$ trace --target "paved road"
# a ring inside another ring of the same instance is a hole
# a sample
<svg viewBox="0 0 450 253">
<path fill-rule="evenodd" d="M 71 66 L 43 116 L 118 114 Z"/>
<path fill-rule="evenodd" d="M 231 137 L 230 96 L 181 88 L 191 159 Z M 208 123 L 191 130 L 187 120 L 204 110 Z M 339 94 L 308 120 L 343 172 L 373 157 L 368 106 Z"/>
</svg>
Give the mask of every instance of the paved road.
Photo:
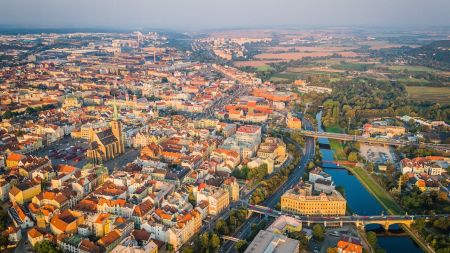
<svg viewBox="0 0 450 253">
<path fill-rule="evenodd" d="M 304 154 L 295 169 L 291 174 L 286 182 L 281 185 L 273 194 L 262 203 L 262 205 L 267 207 L 272 208 L 278 203 L 280 199 L 282 194 L 288 189 L 298 182 L 305 172 L 308 162 L 313 159 L 315 150 L 315 141 L 313 137 L 306 137 Z M 251 232 L 251 228 L 252 224 L 257 224 L 261 220 L 260 216 L 255 214 L 250 217 L 233 235 L 233 237 L 241 239 L 245 239 Z M 228 241 L 223 243 L 219 251 L 220 252 L 232 252 L 234 249 L 234 242 Z M 313 125 L 307 120 L 303 118 L 303 125 L 306 130 L 313 130 Z M 295 143 L 298 149 L 300 149 L 299 145 Z"/>
<path fill-rule="evenodd" d="M 450 150 L 450 145 L 444 144 L 423 143 L 419 143 L 410 141 L 405 141 L 392 139 L 367 137 L 358 135 L 341 134 L 337 133 L 324 132 L 308 131 L 302 130 L 304 131 L 299 131 L 301 135 L 313 137 L 333 139 L 351 141 L 363 142 L 367 143 L 380 144 L 395 146 L 410 146 L 408 145 L 417 146 L 422 145 L 426 147 L 444 151 Z"/>
</svg>

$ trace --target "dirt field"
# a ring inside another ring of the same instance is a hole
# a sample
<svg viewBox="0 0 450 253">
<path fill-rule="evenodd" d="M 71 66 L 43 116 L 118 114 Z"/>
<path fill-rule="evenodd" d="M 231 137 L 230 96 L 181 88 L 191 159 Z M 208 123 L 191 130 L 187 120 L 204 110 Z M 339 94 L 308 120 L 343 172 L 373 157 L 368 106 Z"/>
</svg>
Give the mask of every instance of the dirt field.
<svg viewBox="0 0 450 253">
<path fill-rule="evenodd" d="M 256 67 L 267 66 L 266 62 L 264 61 L 252 60 L 254 61 L 235 61 L 233 64 L 237 67 L 245 67 L 243 66 Z"/>
</svg>

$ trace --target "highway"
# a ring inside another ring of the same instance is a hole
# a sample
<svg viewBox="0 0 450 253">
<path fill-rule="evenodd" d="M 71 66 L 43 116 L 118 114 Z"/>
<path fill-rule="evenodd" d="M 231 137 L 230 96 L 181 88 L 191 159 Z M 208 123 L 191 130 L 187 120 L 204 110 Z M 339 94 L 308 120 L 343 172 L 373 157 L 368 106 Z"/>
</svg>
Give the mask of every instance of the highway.
<svg viewBox="0 0 450 253">
<path fill-rule="evenodd" d="M 304 153 L 300 160 L 295 169 L 290 175 L 287 181 L 282 184 L 275 192 L 264 201 L 263 200 L 262 205 L 270 208 L 274 208 L 277 203 L 279 203 L 281 197 L 284 192 L 295 184 L 298 183 L 301 178 L 305 172 L 308 162 L 313 159 L 315 150 L 315 140 L 311 137 L 307 137 L 305 141 L 305 148 Z M 260 215 L 254 214 L 233 234 L 232 238 L 233 237 L 241 239 L 245 239 L 251 232 L 251 228 L 252 224 L 257 224 L 261 219 Z M 234 241 L 226 241 L 220 248 L 219 252 L 231 252 L 234 248 Z M 313 125 L 307 120 L 302 118 L 303 126 L 305 129 L 310 131 L 313 130 Z M 298 149 L 300 149 L 299 145 L 295 143 Z"/>
</svg>

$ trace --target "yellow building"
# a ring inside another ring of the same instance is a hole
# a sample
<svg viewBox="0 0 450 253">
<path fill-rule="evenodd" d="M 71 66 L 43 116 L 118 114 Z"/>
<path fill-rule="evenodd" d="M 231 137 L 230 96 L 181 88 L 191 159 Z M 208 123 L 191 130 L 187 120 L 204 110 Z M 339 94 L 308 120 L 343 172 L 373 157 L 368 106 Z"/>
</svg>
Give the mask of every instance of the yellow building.
<svg viewBox="0 0 450 253">
<path fill-rule="evenodd" d="M 224 188 L 228 191 L 230 197 L 230 201 L 238 201 L 239 199 L 239 185 L 236 179 L 237 178 L 232 177 L 225 179 L 225 180 L 223 184 Z"/>
<path fill-rule="evenodd" d="M 119 156 L 124 153 L 125 149 L 124 144 L 124 135 L 122 131 L 122 124 L 118 117 L 117 107 L 114 104 L 114 112 L 113 119 L 110 124 L 110 128 L 107 129 L 100 132 L 93 132 L 89 141 L 89 148 L 87 151 L 87 156 L 92 162 L 96 163 L 113 159 Z"/>
<path fill-rule="evenodd" d="M 53 234 L 58 235 L 65 233 L 71 234 L 72 233 L 76 233 L 78 228 L 78 225 L 83 224 L 85 220 L 84 215 L 80 212 L 66 209 L 59 214 L 54 216 L 51 220 L 50 225 L 50 229 Z"/>
<path fill-rule="evenodd" d="M 11 202 L 15 202 L 20 204 L 31 201 L 33 197 L 41 193 L 41 184 L 35 184 L 30 181 L 20 183 L 12 187 L 9 193 L 9 197 Z"/>
<path fill-rule="evenodd" d="M 97 218 L 95 222 L 93 224 L 94 231 L 96 236 L 98 237 L 102 237 L 104 236 L 113 230 L 113 226 L 112 225 L 114 222 L 114 220 L 112 216 L 108 213 L 100 213 Z"/>
<path fill-rule="evenodd" d="M 17 166 L 18 166 L 19 162 L 25 159 L 26 157 L 27 156 L 17 153 L 12 152 L 8 154 L 6 160 L 6 164 L 5 164 L 7 168 L 13 168 Z"/>
<path fill-rule="evenodd" d="M 302 125 L 301 122 L 301 120 L 297 118 L 292 116 L 290 112 L 287 117 L 286 122 L 287 126 L 289 129 L 300 130 Z"/>
<path fill-rule="evenodd" d="M 81 104 L 76 97 L 72 96 L 66 97 L 62 105 L 62 108 L 80 108 L 81 106 Z"/>
<path fill-rule="evenodd" d="M 209 205 L 208 213 L 211 215 L 217 215 L 220 213 L 229 206 L 230 202 L 230 199 L 229 192 L 225 189 L 212 186 L 201 185 L 198 187 L 202 188 L 196 193 L 196 196 L 197 204 L 203 201 L 208 201 Z"/>
<path fill-rule="evenodd" d="M 311 191 L 304 189 L 295 188 L 288 191 L 282 195 L 281 200 L 281 210 L 285 212 L 302 215 L 324 215 L 328 216 L 333 215 L 345 215 L 346 209 L 346 201 L 344 197 L 338 192 L 334 190 L 331 194 L 327 195 L 325 193 L 321 193 L 318 195 L 312 195 Z"/>
<path fill-rule="evenodd" d="M 202 224 L 202 220 L 201 215 L 197 210 L 194 210 L 189 213 L 185 215 L 179 215 L 177 218 L 177 224 L 168 230 L 168 243 L 172 245 L 175 251 L 179 249 L 182 245 L 191 239 L 200 229 Z"/>
<path fill-rule="evenodd" d="M 43 234 L 40 231 L 35 228 L 31 228 L 27 233 L 28 237 L 27 235 L 28 240 L 33 247 L 35 246 L 35 244 L 45 239 L 44 238 Z"/>
<path fill-rule="evenodd" d="M 275 163 L 275 164 L 279 164 L 284 162 L 286 158 L 287 154 L 286 149 L 286 145 L 281 139 L 272 137 L 267 137 L 264 141 L 259 147 L 257 154 L 258 157 L 266 159 L 268 158 L 272 159 Z"/>
</svg>

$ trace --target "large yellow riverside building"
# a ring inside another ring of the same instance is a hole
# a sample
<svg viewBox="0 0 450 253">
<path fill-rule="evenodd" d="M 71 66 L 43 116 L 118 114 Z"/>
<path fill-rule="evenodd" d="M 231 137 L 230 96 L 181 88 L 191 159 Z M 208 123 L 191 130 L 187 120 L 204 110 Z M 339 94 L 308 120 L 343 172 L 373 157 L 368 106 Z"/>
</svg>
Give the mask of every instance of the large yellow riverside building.
<svg viewBox="0 0 450 253">
<path fill-rule="evenodd" d="M 318 216 L 322 215 L 326 216 L 345 215 L 346 211 L 346 201 L 344 197 L 338 192 L 334 190 L 328 195 L 324 193 L 320 193 L 319 195 L 312 195 L 312 191 L 307 190 L 303 189 L 292 189 L 283 194 L 281 198 L 281 210 L 285 212 L 302 215 L 307 215 Z"/>
</svg>

